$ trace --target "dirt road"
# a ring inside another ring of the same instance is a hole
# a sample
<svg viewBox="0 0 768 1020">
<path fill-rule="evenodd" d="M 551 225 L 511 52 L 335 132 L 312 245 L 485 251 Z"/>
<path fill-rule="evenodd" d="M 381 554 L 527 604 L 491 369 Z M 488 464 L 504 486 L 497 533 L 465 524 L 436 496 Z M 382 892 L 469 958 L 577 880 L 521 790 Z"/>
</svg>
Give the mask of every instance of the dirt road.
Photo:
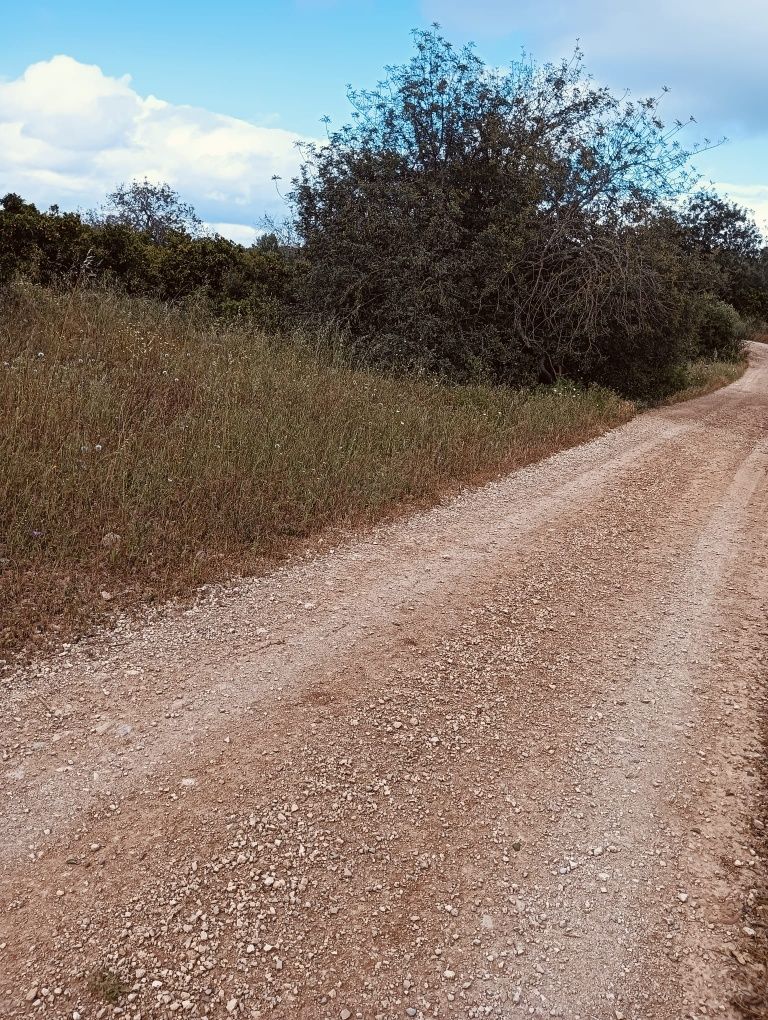
<svg viewBox="0 0 768 1020">
<path fill-rule="evenodd" d="M 765 695 L 768 486 L 768 348 L 756 348 L 742 381 L 706 398 L 643 415 L 617 431 L 424 513 L 263 578 L 207 591 L 194 608 L 82 643 L 3 681 L 0 862 L 0 1016 L 366 1018 L 555 1016 L 586 1020 L 726 1015 L 750 935 L 743 909 L 756 874 L 758 721 Z"/>
</svg>

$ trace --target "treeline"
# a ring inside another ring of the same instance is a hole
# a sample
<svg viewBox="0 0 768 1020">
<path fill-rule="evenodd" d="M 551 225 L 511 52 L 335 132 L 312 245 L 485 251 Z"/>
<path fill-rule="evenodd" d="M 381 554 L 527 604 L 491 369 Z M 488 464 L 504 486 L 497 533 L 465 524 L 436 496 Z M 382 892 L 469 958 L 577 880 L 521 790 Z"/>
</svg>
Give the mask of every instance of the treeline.
<svg viewBox="0 0 768 1020">
<path fill-rule="evenodd" d="M 657 99 L 618 98 L 587 77 L 579 53 L 566 62 L 541 67 L 523 60 L 502 71 L 487 68 L 470 47 L 456 50 L 435 30 L 415 33 L 415 56 L 372 91 L 350 91 L 353 118 L 319 147 L 308 146 L 291 192 L 289 236 L 266 235 L 250 248 L 205 233 L 193 212 L 167 187 L 141 182 L 117 188 L 104 208 L 85 215 L 39 210 L 15 195 L 5 196 L 0 213 L 0 280 L 20 277 L 55 286 L 107 285 L 170 302 L 202 297 L 217 314 L 254 316 L 261 324 L 330 322 L 346 340 L 351 358 L 389 370 L 434 374 L 456 381 L 492 381 L 523 387 L 562 378 L 606 384 L 630 396 L 655 396 L 676 385 L 683 366 L 693 358 L 738 358 L 745 338 L 768 320 L 768 249 L 749 213 L 710 190 L 696 188 L 690 162 L 696 151 L 682 145 L 683 124 L 663 125 Z"/>
<path fill-rule="evenodd" d="M 173 206 L 159 200 L 169 189 L 165 186 L 157 187 L 145 181 L 117 190 L 128 198 L 120 212 L 82 214 L 59 211 L 55 206 L 44 212 L 12 193 L 0 202 L 0 282 L 19 277 L 47 286 L 65 287 L 97 285 L 115 287 L 130 295 L 154 297 L 165 302 L 177 302 L 195 296 L 203 299 L 217 314 L 248 314 L 267 324 L 278 320 L 296 301 L 297 260 L 282 253 L 274 235 L 266 235 L 253 247 L 245 247 L 222 237 L 201 234 L 194 220 L 175 221 L 175 208 L 184 208 L 172 192 Z M 146 223 L 139 222 L 134 205 L 147 207 Z"/>
</svg>

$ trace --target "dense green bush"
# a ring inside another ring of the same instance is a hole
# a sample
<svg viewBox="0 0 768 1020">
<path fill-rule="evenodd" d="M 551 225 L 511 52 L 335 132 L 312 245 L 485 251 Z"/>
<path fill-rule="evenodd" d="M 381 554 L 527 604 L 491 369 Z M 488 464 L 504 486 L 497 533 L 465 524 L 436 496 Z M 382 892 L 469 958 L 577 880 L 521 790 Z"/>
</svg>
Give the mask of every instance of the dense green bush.
<svg viewBox="0 0 768 1020">
<path fill-rule="evenodd" d="M 748 325 L 732 305 L 712 295 L 704 294 L 699 298 L 697 311 L 699 316 L 697 332 L 696 356 L 708 359 L 736 360 L 744 349 L 744 344 L 748 336 Z"/>
<path fill-rule="evenodd" d="M 698 190 L 691 194 L 677 218 L 680 245 L 685 251 L 692 254 L 702 270 L 709 272 L 709 290 L 717 297 L 731 305 L 742 317 L 765 321 L 768 317 L 768 253 L 763 236 L 749 213 L 734 203 L 710 190 Z"/>
<path fill-rule="evenodd" d="M 18 276 L 48 286 L 113 285 L 129 294 L 157 297 L 174 303 L 192 296 L 203 296 L 213 310 L 223 313 L 244 313 L 265 321 L 274 321 L 293 305 L 301 262 L 267 236 L 249 249 L 219 236 L 194 235 L 178 227 L 163 231 L 159 242 L 157 225 L 151 230 L 140 230 L 111 216 L 89 221 L 77 213 L 61 213 L 54 207 L 45 213 L 15 195 L 6 195 L 0 204 L 0 284 Z"/>
<path fill-rule="evenodd" d="M 457 51 L 434 30 L 416 33 L 416 54 L 408 64 L 389 69 L 387 80 L 371 92 L 350 92 L 353 120 L 330 135 L 327 145 L 307 147 L 305 164 L 291 194 L 308 269 L 302 293 L 306 308 L 336 319 L 346 328 L 357 356 L 387 367 L 434 371 L 459 380 L 482 377 L 515 385 L 552 381 L 562 375 L 608 383 L 635 397 L 661 392 L 698 343 L 694 296 L 704 287 L 731 286 L 743 267 L 711 252 L 719 237 L 710 209 L 688 210 L 690 223 L 677 210 L 690 185 L 689 157 L 676 137 L 682 125 L 668 129 L 659 121 L 656 100 L 621 100 L 590 81 L 577 54 L 573 60 L 539 68 L 527 61 L 496 72 L 485 66 L 470 47 Z M 701 217 L 712 220 L 709 247 L 695 238 Z"/>
</svg>

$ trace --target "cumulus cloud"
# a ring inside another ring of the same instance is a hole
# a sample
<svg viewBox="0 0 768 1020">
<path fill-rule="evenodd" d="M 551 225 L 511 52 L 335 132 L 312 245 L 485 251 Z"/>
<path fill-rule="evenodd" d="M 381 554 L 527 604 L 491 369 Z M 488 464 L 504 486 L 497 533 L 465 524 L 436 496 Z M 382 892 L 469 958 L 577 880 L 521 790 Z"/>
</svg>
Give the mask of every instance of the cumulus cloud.
<svg viewBox="0 0 768 1020">
<path fill-rule="evenodd" d="M 208 222 L 203 224 L 204 228 L 212 233 L 219 234 L 242 245 L 250 246 L 262 236 L 266 231 L 246 224 L 223 222 Z"/>
<path fill-rule="evenodd" d="M 763 185 L 759 184 L 751 185 L 738 184 L 723 182 L 716 182 L 714 186 L 725 196 L 753 213 L 756 223 L 768 238 L 768 184 Z"/>
<path fill-rule="evenodd" d="M 57 201 L 63 208 L 97 205 L 116 183 L 136 178 L 166 181 L 196 206 L 200 215 L 230 236 L 249 241 L 258 235 L 253 225 L 266 211 L 278 215 L 284 210 L 271 176 L 278 175 L 287 180 L 295 173 L 300 159 L 295 144 L 303 139 L 298 134 L 272 126 L 262 126 L 195 107 L 170 104 L 152 96 L 142 97 L 132 88 L 130 76 L 110 77 L 97 66 L 84 64 L 66 55 L 30 65 L 20 78 L 0 83 L 0 195 L 12 190 L 44 207 Z"/>
<path fill-rule="evenodd" d="M 426 16 L 476 37 L 478 42 L 515 32 L 537 56 L 548 58 L 566 55 L 579 37 L 591 69 L 602 79 L 618 87 L 628 87 L 644 92 L 656 91 L 662 83 L 673 88 L 671 103 L 676 114 L 693 114 L 715 132 L 768 130 L 768 107 L 764 101 L 768 84 L 768 8 L 763 0 L 742 0 L 728 5 L 720 0 L 645 0 L 641 3 L 618 3 L 614 0 L 472 0 L 421 0 Z"/>
</svg>

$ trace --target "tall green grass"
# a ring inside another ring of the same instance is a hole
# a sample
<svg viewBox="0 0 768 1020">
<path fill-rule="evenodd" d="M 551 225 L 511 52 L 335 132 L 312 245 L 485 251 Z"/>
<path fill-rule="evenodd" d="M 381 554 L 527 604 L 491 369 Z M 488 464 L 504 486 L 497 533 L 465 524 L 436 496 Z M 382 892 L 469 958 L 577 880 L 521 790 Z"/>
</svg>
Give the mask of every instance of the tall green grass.
<svg viewBox="0 0 768 1020">
<path fill-rule="evenodd" d="M 352 369 L 309 336 L 270 336 L 246 322 L 225 326 L 201 314 L 99 292 L 64 294 L 18 285 L 0 295 L 2 366 L 0 377 L 0 644 L 13 649 L 48 627 L 77 628 L 95 614 L 147 597 L 163 597 L 227 572 L 259 570 L 303 539 L 331 526 L 370 524 L 404 505 L 434 501 L 446 487 L 514 467 L 601 432 L 631 416 L 634 407 L 606 390 L 563 387 L 530 393 L 483 387 L 447 387 L 428 381 L 398 379 Z"/>
</svg>

